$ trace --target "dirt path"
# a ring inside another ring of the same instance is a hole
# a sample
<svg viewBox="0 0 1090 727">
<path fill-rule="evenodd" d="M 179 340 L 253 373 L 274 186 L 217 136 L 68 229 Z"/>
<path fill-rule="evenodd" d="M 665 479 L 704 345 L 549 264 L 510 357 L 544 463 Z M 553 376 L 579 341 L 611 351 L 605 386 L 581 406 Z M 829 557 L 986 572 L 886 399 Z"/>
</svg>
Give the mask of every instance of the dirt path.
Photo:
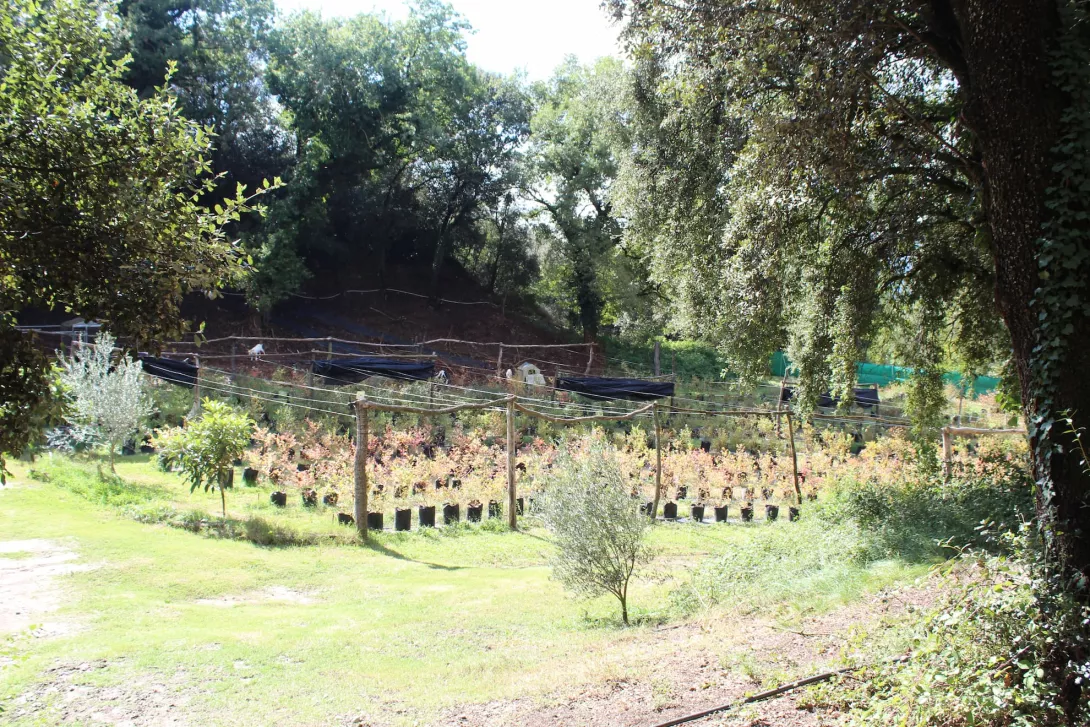
<svg viewBox="0 0 1090 727">
<path fill-rule="evenodd" d="M 58 576 L 93 569 L 93 565 L 75 563 L 77 556 L 73 550 L 62 543 L 53 540 L 33 539 L 28 540 L 0 541 L 0 636 L 14 634 L 36 625 L 35 636 L 52 635 L 69 632 L 73 625 L 59 621 L 51 621 L 50 616 L 60 606 L 64 591 L 56 581 Z"/>
<path fill-rule="evenodd" d="M 498 727 L 518 724 L 522 727 L 646 727 L 741 699 L 748 694 L 824 671 L 836 662 L 844 646 L 857 629 L 877 626 L 881 620 L 929 606 L 937 596 L 932 583 L 884 592 L 823 616 L 807 619 L 799 627 L 785 628 L 767 619 L 743 617 L 734 620 L 669 627 L 650 633 L 642 644 L 647 653 L 641 656 L 639 643 L 632 646 L 632 674 L 607 680 L 574 693 L 550 695 L 547 699 L 514 699 L 469 706 L 448 712 L 436 723 L 437 727 Z M 790 695 L 692 723 L 697 727 L 757 727 L 763 725 L 782 727 L 818 727 L 829 723 L 832 717 L 798 708 L 798 694 Z"/>
</svg>

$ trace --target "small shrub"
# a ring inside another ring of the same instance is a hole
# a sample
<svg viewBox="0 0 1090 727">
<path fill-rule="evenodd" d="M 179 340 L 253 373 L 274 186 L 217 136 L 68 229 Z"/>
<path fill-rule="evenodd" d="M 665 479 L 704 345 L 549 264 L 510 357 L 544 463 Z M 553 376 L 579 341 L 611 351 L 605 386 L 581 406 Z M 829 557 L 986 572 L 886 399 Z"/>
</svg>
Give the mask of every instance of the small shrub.
<svg viewBox="0 0 1090 727">
<path fill-rule="evenodd" d="M 613 450 L 597 435 L 582 448 L 561 446 L 553 470 L 548 474 L 542 518 L 555 537 L 557 554 L 552 563 L 554 575 L 564 586 L 578 595 L 589 598 L 608 593 L 619 599 L 623 623 L 628 624 L 628 586 L 635 569 L 652 558 L 645 540 L 651 521 L 639 512 L 638 501 L 630 496 Z"/>
<path fill-rule="evenodd" d="M 225 491 L 228 477 L 233 468 L 233 462 L 246 451 L 254 424 L 248 415 L 236 411 L 227 403 L 206 399 L 201 417 L 184 428 L 170 430 L 157 436 L 155 445 L 160 451 L 160 461 L 170 462 L 181 471 L 191 486 L 191 492 L 202 486 L 205 491 L 218 487 L 221 495 L 222 515 L 226 521 Z"/>
<path fill-rule="evenodd" d="M 279 524 L 258 516 L 253 516 L 244 521 L 243 528 L 245 539 L 262 546 L 286 546 L 303 544 L 304 540 L 297 531 L 289 526 Z"/>
</svg>

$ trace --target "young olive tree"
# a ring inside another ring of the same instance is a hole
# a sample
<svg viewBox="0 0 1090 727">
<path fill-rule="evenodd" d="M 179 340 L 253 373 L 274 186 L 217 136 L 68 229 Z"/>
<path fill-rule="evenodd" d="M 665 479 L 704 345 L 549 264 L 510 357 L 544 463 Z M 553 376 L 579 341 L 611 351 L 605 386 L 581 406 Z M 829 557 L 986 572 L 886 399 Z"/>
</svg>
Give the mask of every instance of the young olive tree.
<svg viewBox="0 0 1090 727">
<path fill-rule="evenodd" d="M 60 373 L 61 382 L 68 392 L 71 402 L 67 419 L 73 426 L 90 427 L 109 448 L 110 466 L 114 471 L 115 453 L 119 445 L 139 430 L 141 424 L 153 411 L 153 406 L 146 392 L 142 375 L 142 363 L 123 354 L 113 356 L 115 340 L 111 334 L 103 332 L 99 335 L 95 344 L 80 346 L 73 355 L 63 358 Z"/>
<path fill-rule="evenodd" d="M 554 577 L 575 594 L 588 598 L 608 593 L 619 598 L 623 623 L 628 624 L 628 586 L 636 567 L 650 561 L 652 554 L 646 543 L 646 534 L 651 524 L 650 520 L 639 512 L 638 501 L 631 498 L 625 486 L 613 449 L 597 436 L 584 448 L 562 447 L 551 473 L 546 479 L 546 494 L 542 517 L 554 536 L 558 551 L 553 561 Z"/>
<path fill-rule="evenodd" d="M 171 464 L 172 468 L 182 473 L 191 486 L 191 493 L 202 485 L 206 492 L 215 487 L 220 489 L 223 518 L 226 519 L 225 488 L 228 484 L 234 461 L 245 452 L 256 423 L 245 413 L 236 411 L 229 404 L 205 398 L 200 418 L 190 422 L 183 428 L 176 428 L 159 434 L 155 441 L 162 458 Z"/>
</svg>

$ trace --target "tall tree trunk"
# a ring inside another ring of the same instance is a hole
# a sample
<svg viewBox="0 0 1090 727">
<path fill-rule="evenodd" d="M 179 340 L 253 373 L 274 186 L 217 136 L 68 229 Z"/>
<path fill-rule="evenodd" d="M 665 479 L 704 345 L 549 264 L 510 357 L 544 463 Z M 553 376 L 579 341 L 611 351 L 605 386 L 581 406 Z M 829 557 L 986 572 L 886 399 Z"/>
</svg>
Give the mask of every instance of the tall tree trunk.
<svg viewBox="0 0 1090 727">
<path fill-rule="evenodd" d="M 1090 423 L 1090 388 L 1081 381 L 1084 372 L 1090 369 L 1090 323 L 1080 315 L 1065 358 L 1055 372 L 1050 392 L 1039 391 L 1039 365 L 1034 361 L 1039 338 L 1039 310 L 1031 303 L 1041 282 L 1038 258 L 1042 224 L 1048 220 L 1046 189 L 1055 182 L 1053 150 L 1061 132 L 1061 115 L 1069 100 L 1054 86 L 1050 54 L 1056 50 L 1061 24 L 1055 0 L 953 0 L 951 4 L 961 36 L 953 39 L 964 55 L 966 77 L 961 83 L 966 96 L 965 119 L 975 133 L 981 160 L 981 175 L 996 267 L 996 302 L 1010 332 L 1023 396 L 1024 415 L 1031 427 L 1038 514 L 1050 543 L 1050 554 L 1069 574 L 1090 577 L 1090 508 L 1086 507 L 1090 483 L 1072 439 L 1058 422 L 1046 435 L 1062 448 L 1042 447 L 1032 423 L 1043 410 L 1055 417 L 1066 410 L 1074 413 L 1077 425 Z"/>
</svg>

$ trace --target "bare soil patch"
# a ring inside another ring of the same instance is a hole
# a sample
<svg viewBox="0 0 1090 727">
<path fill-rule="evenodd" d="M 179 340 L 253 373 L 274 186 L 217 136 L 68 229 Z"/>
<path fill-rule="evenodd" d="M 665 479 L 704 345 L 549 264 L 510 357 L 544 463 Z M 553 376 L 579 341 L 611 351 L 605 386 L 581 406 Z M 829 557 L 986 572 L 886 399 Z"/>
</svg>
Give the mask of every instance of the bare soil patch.
<svg viewBox="0 0 1090 727">
<path fill-rule="evenodd" d="M 280 603 L 300 605 L 314 604 L 315 600 L 312 595 L 282 586 L 273 586 L 260 590 L 241 594 L 224 596 L 215 598 L 199 599 L 195 602 L 199 604 L 225 608 L 266 603 Z"/>
<path fill-rule="evenodd" d="M 42 622 L 61 605 L 64 594 L 62 586 L 56 582 L 57 577 L 76 572 L 95 569 L 95 565 L 75 563 L 77 556 L 72 549 L 56 541 L 40 539 L 12 541 L 0 541 L 0 636 L 21 632 L 34 625 L 40 626 L 35 635 L 49 635 L 69 632 L 73 625 L 57 621 L 46 623 Z"/>
<path fill-rule="evenodd" d="M 786 627 L 759 615 L 692 623 L 649 631 L 630 646 L 625 660 L 631 665 L 626 675 L 604 680 L 573 693 L 551 695 L 544 699 L 519 698 L 466 706 L 446 712 L 436 724 L 440 727 L 498 727 L 517 724 L 523 727 L 646 727 L 742 699 L 746 695 L 827 670 L 833 666 L 856 630 L 876 627 L 882 620 L 929 607 L 937 596 L 937 584 L 930 578 L 920 584 L 886 591 L 849 606 Z M 798 708 L 796 692 L 782 697 L 695 722 L 697 726 L 748 727 L 820 727 L 835 717 Z"/>
<path fill-rule="evenodd" d="M 186 680 L 184 671 L 169 679 L 150 675 L 113 686 L 99 686 L 86 683 L 100 672 L 121 663 L 100 661 L 58 665 L 47 672 L 49 679 L 15 698 L 6 705 L 13 719 L 47 719 L 56 724 L 107 725 L 118 727 L 182 727 L 191 724 L 186 715 L 189 696 L 180 683 Z"/>
</svg>

